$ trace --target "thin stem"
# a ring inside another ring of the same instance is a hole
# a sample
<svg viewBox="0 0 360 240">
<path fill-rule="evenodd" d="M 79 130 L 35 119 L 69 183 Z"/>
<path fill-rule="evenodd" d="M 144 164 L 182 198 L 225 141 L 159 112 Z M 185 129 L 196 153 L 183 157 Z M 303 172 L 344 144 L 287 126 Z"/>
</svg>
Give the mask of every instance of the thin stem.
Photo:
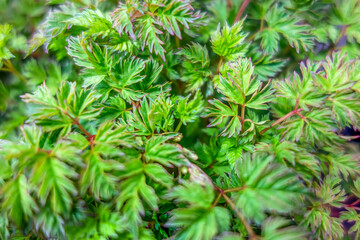
<svg viewBox="0 0 360 240">
<path fill-rule="evenodd" d="M 220 192 L 217 197 L 214 202 L 213 201 L 212 207 L 215 207 L 220 199 L 222 195 L 221 194 Z"/>
<path fill-rule="evenodd" d="M 342 37 L 345 33 L 347 28 L 347 26 L 342 26 L 342 29 L 339 35 L 335 41 L 333 46 L 329 51 L 328 53 L 332 53 L 334 51 Z"/>
<path fill-rule="evenodd" d="M 241 213 L 241 212 L 237 210 L 235 205 L 233 201 L 227 196 L 225 191 L 229 191 L 231 189 L 225 190 L 224 190 L 218 187 L 214 184 L 212 182 L 211 178 L 204 172 L 200 169 L 199 169 L 211 182 L 214 189 L 215 190 L 219 192 L 219 194 L 213 203 L 212 206 L 215 207 L 217 203 L 220 199 L 222 196 L 229 206 L 230 206 L 237 216 L 242 223 L 246 230 L 248 234 L 249 238 L 249 240 L 253 240 L 257 239 L 257 236 L 249 224 Z M 239 188 L 234 188 L 231 190 L 236 189 L 241 189 Z M 245 187 L 244 185 L 242 188 Z"/>
<path fill-rule="evenodd" d="M 244 125 L 245 119 L 245 102 L 241 107 L 241 115 L 240 122 L 241 120 L 242 130 Z"/>
<path fill-rule="evenodd" d="M 234 23 L 238 22 L 240 19 L 243 13 L 250 1 L 251 0 L 244 0 L 244 1 L 241 6 L 235 18 Z"/>
<path fill-rule="evenodd" d="M 354 205 L 348 205 L 350 206 L 346 206 L 355 210 L 360 210 L 360 207 L 352 206 Z"/>
<path fill-rule="evenodd" d="M 73 123 L 78 126 L 81 131 L 90 139 L 93 138 L 93 135 L 88 132 L 79 122 L 78 119 L 75 119 L 75 121 Z"/>
<path fill-rule="evenodd" d="M 180 121 L 175 130 L 175 132 L 179 132 L 180 129 L 182 125 L 182 121 Z"/>
<path fill-rule="evenodd" d="M 242 214 L 237 210 L 235 205 L 233 201 L 224 193 L 221 194 L 221 195 L 230 206 L 236 214 L 239 219 L 242 223 L 249 236 L 249 239 L 256 239 L 256 235 L 254 231 L 253 231 L 251 227 Z"/>
<path fill-rule="evenodd" d="M 299 105 L 299 100 L 301 99 L 297 98 L 296 101 L 294 109 L 297 110 Z"/>
<path fill-rule="evenodd" d="M 237 187 L 229 189 L 223 190 L 224 193 L 235 192 L 241 191 L 245 189 L 246 187 L 247 186 L 243 186 L 241 187 Z"/>
<path fill-rule="evenodd" d="M 180 48 L 180 42 L 178 37 L 176 36 L 175 35 L 175 40 L 177 48 Z"/>
<path fill-rule="evenodd" d="M 6 59 L 4 63 L 4 65 L 8 68 L 1 68 L 0 70 L 7 71 L 12 73 L 16 75 L 19 79 L 25 83 L 27 82 L 25 77 L 16 70 L 12 63 L 9 59 Z"/>
<path fill-rule="evenodd" d="M 353 206 L 359 203 L 360 203 L 360 199 L 357 199 L 356 201 L 350 204 L 347 205 L 349 206 Z"/>
<path fill-rule="evenodd" d="M 251 41 L 257 36 L 255 35 L 259 32 L 256 32 L 247 39 L 250 41 Z"/>
<path fill-rule="evenodd" d="M 259 31 L 260 33 L 263 29 L 264 22 L 264 18 L 261 18 L 260 27 Z"/>
<path fill-rule="evenodd" d="M 220 70 L 221 64 L 222 66 L 223 58 L 221 55 L 217 68 L 216 73 L 217 74 L 218 74 Z"/>
<path fill-rule="evenodd" d="M 299 108 L 301 109 L 295 109 L 282 117 L 271 124 L 271 126 L 262 130 L 260 133 L 261 134 L 263 134 L 270 129 L 275 126 L 279 124 L 285 120 L 296 114 L 297 114 L 303 110 L 303 109 Z"/>
<path fill-rule="evenodd" d="M 73 122 L 73 124 L 77 125 L 81 131 L 85 134 L 90 142 L 91 143 L 92 143 L 94 136 L 95 135 L 93 135 L 86 130 L 80 123 L 78 118 L 73 118 L 69 113 L 65 112 L 63 113 L 68 116 Z"/>
</svg>

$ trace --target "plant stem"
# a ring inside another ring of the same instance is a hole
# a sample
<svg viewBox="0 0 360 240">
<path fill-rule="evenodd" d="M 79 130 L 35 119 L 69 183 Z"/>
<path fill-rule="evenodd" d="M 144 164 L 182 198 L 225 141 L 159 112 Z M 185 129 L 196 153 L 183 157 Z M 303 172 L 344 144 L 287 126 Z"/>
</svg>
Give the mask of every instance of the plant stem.
<svg viewBox="0 0 360 240">
<path fill-rule="evenodd" d="M 223 190 L 224 193 L 235 192 L 244 190 L 246 187 L 244 186 L 240 186 L 242 187 L 237 187 L 229 189 Z"/>
<path fill-rule="evenodd" d="M 241 115 L 240 122 L 241 120 L 242 130 L 244 125 L 245 119 L 245 102 L 241 107 Z"/>
<path fill-rule="evenodd" d="M 220 70 L 221 64 L 222 66 L 223 58 L 221 55 L 217 68 L 216 73 L 217 74 L 218 74 Z"/>
<path fill-rule="evenodd" d="M 218 202 L 220 199 L 222 195 L 221 194 L 220 192 L 217 197 L 214 202 L 213 201 L 212 207 L 215 207 Z"/>
<path fill-rule="evenodd" d="M 353 206 L 359 203 L 360 203 L 360 199 L 357 199 L 356 201 L 350 204 L 347 205 L 349 206 Z"/>
<path fill-rule="evenodd" d="M 80 123 L 78 118 L 73 118 L 69 113 L 65 112 L 63 113 L 68 116 L 73 122 L 73 124 L 74 124 L 79 127 L 79 128 L 86 136 L 88 140 L 92 145 L 93 142 L 93 138 L 94 140 L 95 135 L 93 135 L 86 130 Z"/>
<path fill-rule="evenodd" d="M 25 77 L 16 70 L 12 63 L 9 59 L 6 59 L 4 63 L 4 64 L 6 68 L 1 68 L 0 70 L 5 71 L 11 72 L 12 73 L 16 75 L 19 79 L 25 83 L 27 82 Z"/>
<path fill-rule="evenodd" d="M 264 18 L 261 18 L 260 27 L 259 31 L 260 33 L 263 29 L 264 22 Z"/>
<path fill-rule="evenodd" d="M 178 37 L 176 35 L 175 37 L 176 47 L 179 48 L 180 48 L 180 42 Z"/>
<path fill-rule="evenodd" d="M 240 19 L 243 13 L 250 1 L 251 0 L 244 0 L 244 1 L 241 6 L 235 18 L 234 23 L 238 22 Z"/>
<path fill-rule="evenodd" d="M 91 138 L 93 138 L 93 135 L 88 132 L 79 122 L 78 119 L 75 119 L 73 123 L 78 126 L 81 131 L 90 139 Z"/>
<path fill-rule="evenodd" d="M 251 227 L 242 214 L 237 210 L 235 205 L 233 201 L 224 193 L 221 193 L 222 196 L 225 200 L 230 206 L 236 214 L 239 219 L 242 223 L 249 236 L 249 240 L 256 239 L 256 235 L 254 231 L 253 231 Z"/>
<path fill-rule="evenodd" d="M 175 132 L 179 132 L 180 129 L 182 125 L 182 121 L 180 121 L 175 130 Z"/>
<path fill-rule="evenodd" d="M 335 41 L 333 47 L 331 48 L 330 49 L 328 53 L 329 54 L 333 52 L 337 46 L 342 37 L 345 33 L 347 28 L 346 26 L 342 26 L 342 29 L 339 35 Z"/>
<path fill-rule="evenodd" d="M 218 196 L 212 204 L 212 207 L 215 207 L 220 198 L 223 197 L 227 203 L 233 210 L 237 216 L 244 226 L 249 236 L 249 240 L 253 240 L 257 239 L 257 236 L 249 224 L 241 213 L 237 210 L 235 205 L 233 201 L 226 195 L 226 192 L 230 192 L 234 190 L 241 190 L 245 188 L 245 186 L 241 187 L 238 187 L 230 189 L 224 190 L 218 187 L 214 184 L 213 184 L 211 179 L 206 173 L 201 170 L 204 175 L 210 180 L 214 189 L 215 190 L 219 192 Z"/>
<path fill-rule="evenodd" d="M 271 124 L 271 126 L 262 130 L 260 133 L 261 134 L 263 134 L 270 129 L 280 123 L 294 115 L 297 114 L 303 110 L 303 109 L 299 108 L 301 109 L 295 109 L 282 117 Z"/>
</svg>

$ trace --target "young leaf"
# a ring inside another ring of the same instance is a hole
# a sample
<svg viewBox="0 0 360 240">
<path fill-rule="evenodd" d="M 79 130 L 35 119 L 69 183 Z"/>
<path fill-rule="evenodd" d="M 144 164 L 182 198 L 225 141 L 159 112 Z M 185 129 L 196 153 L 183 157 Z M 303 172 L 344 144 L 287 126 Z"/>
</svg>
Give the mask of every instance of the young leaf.
<svg viewBox="0 0 360 240">
<path fill-rule="evenodd" d="M 214 53 L 230 61 L 236 60 L 239 57 L 243 57 L 247 51 L 248 45 L 244 42 L 247 34 L 241 32 L 243 25 L 245 19 L 239 21 L 230 27 L 226 22 L 225 26 L 221 29 L 219 23 L 217 30 L 213 35 L 211 39 L 212 46 Z"/>
<path fill-rule="evenodd" d="M 13 220 L 19 227 L 32 216 L 34 211 L 38 210 L 36 203 L 29 193 L 31 191 L 26 178 L 24 175 L 18 175 L 17 177 L 7 182 L 1 189 L 1 193 L 3 197 L 2 207 L 8 214 L 11 220 Z"/>
<path fill-rule="evenodd" d="M 232 197 L 237 207 L 244 213 L 245 217 L 253 219 L 257 222 L 261 222 L 265 217 L 264 212 L 269 210 L 279 212 L 286 212 L 294 210 L 299 204 L 301 197 L 306 191 L 299 181 L 295 173 L 273 162 L 271 157 L 266 157 L 256 153 L 252 156 L 248 153 L 243 155 L 243 158 L 238 159 L 237 168 L 240 184 L 235 187 L 243 187 L 243 190 L 234 193 Z"/>
</svg>

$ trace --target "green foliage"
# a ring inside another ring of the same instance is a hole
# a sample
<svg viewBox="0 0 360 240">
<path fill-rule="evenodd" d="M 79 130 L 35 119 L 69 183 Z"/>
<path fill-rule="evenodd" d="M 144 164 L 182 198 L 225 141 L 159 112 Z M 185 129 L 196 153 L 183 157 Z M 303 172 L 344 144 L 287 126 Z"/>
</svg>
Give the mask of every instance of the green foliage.
<svg viewBox="0 0 360 240">
<path fill-rule="evenodd" d="M 297 206 L 296 202 L 300 200 L 300 196 L 305 194 L 306 190 L 302 187 L 294 173 L 283 168 L 277 164 L 272 164 L 272 158 L 268 157 L 260 156 L 256 154 L 251 158 L 250 154 L 245 154 L 237 163 L 237 167 L 236 171 L 239 178 L 237 179 L 233 179 L 234 183 L 230 183 L 232 188 L 238 187 L 242 188 L 242 190 L 233 194 L 234 202 L 238 209 L 242 209 L 245 217 L 250 218 L 257 222 L 263 221 L 265 217 L 264 213 L 265 211 L 288 212 L 294 210 L 294 207 Z"/>
<path fill-rule="evenodd" d="M 277 52 L 279 47 L 280 33 L 288 41 L 289 45 L 295 48 L 299 52 L 300 47 L 306 50 L 310 49 L 314 43 L 311 41 L 310 30 L 311 30 L 310 25 L 300 24 L 296 18 L 290 16 L 283 11 L 275 4 L 269 9 L 265 15 L 264 19 L 269 27 L 262 29 L 255 38 L 261 38 L 261 46 L 265 52 L 272 53 Z"/>
<path fill-rule="evenodd" d="M 218 233 L 229 229 L 230 221 L 230 215 L 227 209 L 220 207 L 211 206 L 215 196 L 214 192 L 211 186 L 202 187 L 201 185 L 190 183 L 185 183 L 184 185 L 176 187 L 169 195 L 170 198 L 174 198 L 179 204 L 183 202 L 187 203 L 187 208 L 180 208 L 172 211 L 172 216 L 167 223 L 168 227 L 180 228 L 176 234 L 177 239 L 212 239 Z"/>
<path fill-rule="evenodd" d="M 22 0 L 0 1 L 0 239 L 179 239 L 190 240 L 267 239 L 359 239 L 360 217 L 359 213 L 360 181 L 359 146 L 356 140 L 360 126 L 360 5 L 358 0 L 339 1 L 261 0 L 244 1 L 210 0 L 137 0 L 113 1 L 91 0 Z"/>
<path fill-rule="evenodd" d="M 219 24 L 217 29 L 211 39 L 212 47 L 214 53 L 226 59 L 231 61 L 235 60 L 239 57 L 243 57 L 245 54 L 248 46 L 244 41 L 247 35 L 241 32 L 244 20 L 243 20 L 236 23 L 231 27 L 227 24 L 221 29 Z"/>
<path fill-rule="evenodd" d="M 7 41 L 8 41 L 10 37 L 10 33 L 12 28 L 9 24 L 3 24 L 5 25 L 0 25 L 0 61 L 12 58 L 14 56 L 11 52 L 7 47 Z M 0 66 L 2 66 L 1 64 Z"/>
</svg>

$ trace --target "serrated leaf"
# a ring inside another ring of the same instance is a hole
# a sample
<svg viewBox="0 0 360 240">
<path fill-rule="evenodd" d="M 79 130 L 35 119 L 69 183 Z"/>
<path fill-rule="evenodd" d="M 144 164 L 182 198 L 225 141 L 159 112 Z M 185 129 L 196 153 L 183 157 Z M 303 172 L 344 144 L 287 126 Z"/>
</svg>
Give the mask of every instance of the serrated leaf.
<svg viewBox="0 0 360 240">
<path fill-rule="evenodd" d="M 232 26 L 231 27 L 226 23 L 222 30 L 219 23 L 217 30 L 213 35 L 211 39 L 212 47 L 214 52 L 218 55 L 225 58 L 227 60 L 233 61 L 239 57 L 243 57 L 247 50 L 248 45 L 244 42 L 247 34 L 241 32 L 244 20 L 239 21 Z"/>
<path fill-rule="evenodd" d="M 208 108 L 204 116 L 205 117 L 209 117 L 213 118 L 213 119 L 208 126 L 210 127 L 218 125 L 224 122 L 225 121 L 226 125 L 225 129 L 222 131 L 221 135 L 225 136 L 229 135 L 229 137 L 240 134 L 242 127 L 238 114 L 238 109 L 236 104 L 230 103 L 228 104 L 231 106 L 228 106 L 216 99 L 208 101 L 215 107 Z"/>
<path fill-rule="evenodd" d="M 249 154 L 244 154 L 243 157 L 238 160 L 237 167 L 237 171 L 243 190 L 234 193 L 232 197 L 236 205 L 243 213 L 248 218 L 253 219 L 257 222 L 261 222 L 265 218 L 264 211 L 269 210 L 279 212 L 286 212 L 294 210 L 299 203 L 301 195 L 305 193 L 306 189 L 301 185 L 295 173 L 273 162 L 271 157 L 267 157 L 256 154 L 252 156 Z"/>
<path fill-rule="evenodd" d="M 18 175 L 17 177 L 8 182 L 1 188 L 1 192 L 3 196 L 2 207 L 8 214 L 10 218 L 18 225 L 20 226 L 32 216 L 34 211 L 37 211 L 38 208 L 33 198 L 29 194 L 30 190 L 30 186 L 28 184 L 27 180 L 24 175 Z"/>
<path fill-rule="evenodd" d="M 278 217 L 273 217 L 275 218 L 270 217 L 263 222 L 262 227 L 262 235 L 263 239 L 270 240 L 299 240 L 303 239 L 303 240 L 307 239 L 306 237 L 307 233 L 301 228 L 295 226 L 291 226 L 291 221 Z"/>
<path fill-rule="evenodd" d="M 144 156 L 148 162 L 157 162 L 165 166 L 170 167 L 174 165 L 177 166 L 183 164 L 183 158 L 184 158 L 180 150 L 178 145 L 174 144 L 165 143 L 165 141 L 169 138 L 167 138 L 163 136 L 153 136 L 153 137 L 149 139 L 145 146 L 145 152 Z"/>
</svg>

